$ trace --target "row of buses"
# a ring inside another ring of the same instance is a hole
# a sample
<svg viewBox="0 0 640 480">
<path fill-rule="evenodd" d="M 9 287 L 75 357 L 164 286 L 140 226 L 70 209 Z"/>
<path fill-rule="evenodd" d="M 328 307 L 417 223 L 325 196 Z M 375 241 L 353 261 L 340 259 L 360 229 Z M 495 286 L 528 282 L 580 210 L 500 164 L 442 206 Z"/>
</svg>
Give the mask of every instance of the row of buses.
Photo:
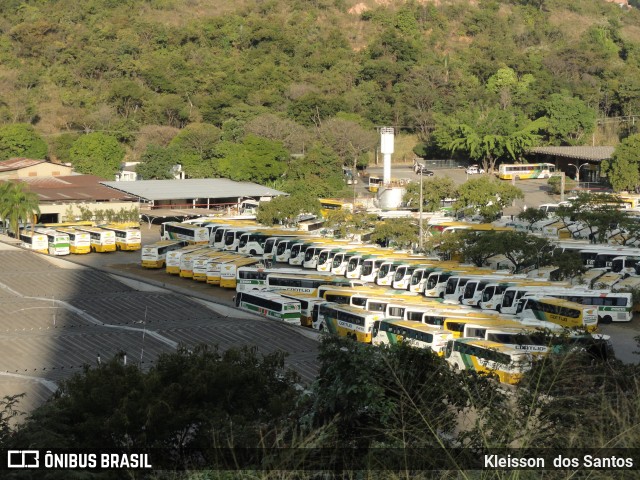
<svg viewBox="0 0 640 480">
<path fill-rule="evenodd" d="M 534 312 L 533 319 L 510 318 L 496 313 L 485 313 L 459 306 L 447 305 L 403 292 L 390 292 L 368 287 L 345 288 L 326 285 L 318 288 L 315 294 L 269 288 L 262 290 L 238 291 L 235 298 L 236 306 L 266 317 L 306 326 L 366 343 L 389 344 L 404 342 L 419 348 L 429 348 L 458 368 L 495 373 L 503 383 L 517 383 L 536 356 L 553 352 L 567 343 L 605 350 L 609 349 L 607 337 L 565 329 L 558 322 L 570 325 L 576 315 L 566 303 L 564 309 L 549 315 L 550 306 L 559 304 L 557 299 L 539 298 L 525 308 Z"/>
<path fill-rule="evenodd" d="M 23 229 L 20 233 L 21 247 L 44 254 L 55 255 L 86 254 L 93 252 L 110 252 L 118 250 L 130 251 L 141 250 L 141 237 L 139 229 L 130 228 L 114 225 L 107 225 L 96 227 L 86 224 L 64 226 L 58 225 L 36 226 L 32 229 Z"/>
</svg>

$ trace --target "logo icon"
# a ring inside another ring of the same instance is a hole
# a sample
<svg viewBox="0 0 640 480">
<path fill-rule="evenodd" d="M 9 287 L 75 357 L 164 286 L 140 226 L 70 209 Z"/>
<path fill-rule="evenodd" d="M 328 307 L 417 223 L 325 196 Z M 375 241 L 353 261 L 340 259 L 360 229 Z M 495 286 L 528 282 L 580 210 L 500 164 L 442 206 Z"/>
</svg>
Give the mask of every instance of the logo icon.
<svg viewBox="0 0 640 480">
<path fill-rule="evenodd" d="M 8 450 L 7 455 L 7 464 L 8 468 L 39 468 L 39 450 Z"/>
</svg>

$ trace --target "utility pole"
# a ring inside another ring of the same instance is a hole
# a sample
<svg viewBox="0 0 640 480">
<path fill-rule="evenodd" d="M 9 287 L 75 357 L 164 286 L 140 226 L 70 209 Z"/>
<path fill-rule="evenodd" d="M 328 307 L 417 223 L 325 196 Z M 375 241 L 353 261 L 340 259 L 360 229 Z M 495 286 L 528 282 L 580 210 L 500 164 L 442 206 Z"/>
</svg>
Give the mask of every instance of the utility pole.
<svg viewBox="0 0 640 480">
<path fill-rule="evenodd" d="M 423 250 L 423 171 L 421 166 L 420 169 L 420 189 L 419 212 L 419 249 L 421 253 Z"/>
<path fill-rule="evenodd" d="M 565 172 L 561 172 L 561 176 L 560 195 L 560 201 L 563 202 L 564 202 L 565 189 Z"/>
</svg>

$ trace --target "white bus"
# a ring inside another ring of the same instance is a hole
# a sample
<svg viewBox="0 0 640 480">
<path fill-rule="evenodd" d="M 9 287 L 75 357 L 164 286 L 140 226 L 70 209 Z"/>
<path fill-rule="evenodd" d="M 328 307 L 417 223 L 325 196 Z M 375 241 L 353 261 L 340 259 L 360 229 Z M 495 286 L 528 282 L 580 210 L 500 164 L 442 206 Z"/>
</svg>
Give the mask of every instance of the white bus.
<svg viewBox="0 0 640 480">
<path fill-rule="evenodd" d="M 76 229 L 90 234 L 91 244 L 91 251 L 100 253 L 116 251 L 115 233 L 112 231 L 106 230 L 96 227 L 90 227 L 78 226 Z"/>
<path fill-rule="evenodd" d="M 300 302 L 271 292 L 260 291 L 262 292 L 237 292 L 234 300 L 236 307 L 271 319 L 283 321 L 291 324 L 300 325 Z"/>
<path fill-rule="evenodd" d="M 550 163 L 532 163 L 530 164 L 500 164 L 498 170 L 498 178 L 503 179 L 510 180 L 514 178 L 517 180 L 546 178 L 550 178 L 555 173 L 555 165 Z"/>
<path fill-rule="evenodd" d="M 210 250 L 200 255 L 193 257 L 192 262 L 192 273 L 191 277 L 194 281 L 205 282 L 207 281 L 207 273 L 211 262 L 219 262 L 228 260 L 238 258 L 235 252 L 222 252 L 214 250 Z"/>
<path fill-rule="evenodd" d="M 476 339 L 459 338 L 457 339 L 449 340 L 445 349 L 445 358 L 453 368 L 460 370 L 469 370 L 484 374 L 496 375 L 501 383 L 516 384 L 521 380 L 525 372 L 531 369 L 535 356 L 531 353 L 509 347 L 499 343 Z"/>
<path fill-rule="evenodd" d="M 241 291 L 265 289 L 276 291 L 277 290 L 289 290 L 303 292 L 312 295 L 317 295 L 319 287 L 324 285 L 353 287 L 353 281 L 344 278 L 327 276 L 273 273 L 269 273 L 262 284 L 253 283 L 249 285 L 245 283 L 239 278 L 236 290 Z M 241 278 L 243 274 L 239 274 Z"/>
<path fill-rule="evenodd" d="M 316 270 L 319 272 L 330 272 L 333 264 L 333 260 L 336 254 L 346 251 L 344 249 L 336 246 L 331 246 L 324 249 L 319 253 L 317 263 Z"/>
<path fill-rule="evenodd" d="M 48 253 L 48 238 L 45 234 L 33 232 L 29 230 L 21 230 L 20 233 L 21 246 L 26 249 L 32 250 L 41 253 Z"/>
<path fill-rule="evenodd" d="M 535 296 L 525 296 L 519 300 L 516 315 L 523 320 L 530 320 L 555 323 L 567 328 L 584 328 L 588 331 L 594 331 L 597 329 L 598 319 L 597 309 L 592 306 L 588 306 L 553 297 Z"/>
<path fill-rule="evenodd" d="M 286 268 L 261 268 L 253 266 L 254 267 L 242 267 L 237 269 L 236 276 L 237 291 L 243 291 L 262 290 L 267 288 L 267 278 L 269 274 L 302 275 L 308 276 L 313 274 L 302 269 Z"/>
<path fill-rule="evenodd" d="M 451 336 L 447 331 L 422 324 L 410 321 L 395 319 L 385 319 L 374 322 L 372 343 L 375 345 L 391 345 L 402 343 L 418 348 L 422 348 L 429 349 L 439 356 L 443 356 L 446 345 Z"/>
<path fill-rule="evenodd" d="M 319 311 L 318 318 L 313 327 L 321 331 L 327 330 L 329 333 L 350 338 L 357 341 L 365 343 L 371 343 L 373 327 L 375 321 L 382 318 L 379 314 L 348 306 L 329 303 L 324 303 L 319 306 Z"/>
<path fill-rule="evenodd" d="M 193 268 L 195 260 L 200 257 L 208 255 L 210 253 L 214 252 L 217 254 L 223 255 L 227 253 L 209 246 L 202 249 L 196 249 L 190 252 L 184 254 L 180 256 L 179 276 L 182 278 L 193 278 Z"/>
<path fill-rule="evenodd" d="M 179 249 L 171 251 L 167 253 L 166 262 L 166 272 L 170 274 L 179 274 L 180 270 L 181 260 L 182 256 L 197 251 L 203 251 L 211 247 L 200 245 L 189 245 Z"/>
<path fill-rule="evenodd" d="M 36 232 L 46 235 L 48 240 L 48 253 L 51 255 L 60 256 L 69 255 L 70 251 L 70 240 L 67 234 L 58 232 L 57 230 L 48 228 L 36 228 Z"/>
<path fill-rule="evenodd" d="M 167 254 L 172 251 L 177 250 L 183 247 L 184 243 L 180 241 L 162 240 L 152 244 L 143 246 L 141 254 L 141 266 L 144 268 L 149 268 L 160 269 L 165 267 L 166 263 Z"/>
<path fill-rule="evenodd" d="M 189 244 L 201 244 L 205 245 L 209 243 L 209 230 L 205 227 L 184 223 L 174 222 L 166 222 L 161 225 L 161 238 L 165 240 L 178 240 L 183 241 Z"/>
<path fill-rule="evenodd" d="M 310 242 L 298 241 L 291 246 L 291 249 L 288 264 L 293 265 L 301 266 L 304 262 L 306 250 L 312 246 L 318 245 Z"/>
<path fill-rule="evenodd" d="M 253 265 L 261 261 L 260 259 L 253 257 L 236 256 L 232 258 L 220 258 L 211 260 L 207 263 L 206 278 L 207 284 L 214 285 L 218 285 L 224 288 L 231 288 L 235 289 L 237 285 L 236 280 L 237 268 L 245 266 Z"/>
<path fill-rule="evenodd" d="M 139 228 L 128 228 L 111 225 L 101 225 L 100 228 L 107 230 L 113 231 L 115 235 L 116 247 L 117 250 L 132 251 L 136 251 L 141 249 L 141 233 Z"/>
<path fill-rule="evenodd" d="M 295 300 L 300 302 L 301 311 L 300 318 L 300 325 L 308 328 L 312 328 L 315 314 L 316 316 L 318 311 L 318 306 L 326 302 L 324 299 L 301 292 L 291 291 L 284 291 L 278 291 L 277 293 L 285 298 Z"/>
<path fill-rule="evenodd" d="M 561 299 L 596 308 L 599 322 L 603 323 L 620 322 L 630 322 L 633 317 L 633 301 L 632 294 L 627 292 L 611 292 L 604 290 L 558 289 L 560 288 L 544 288 L 529 292 L 524 296 L 537 295 L 542 295 Z"/>
<path fill-rule="evenodd" d="M 77 230 L 77 229 L 69 227 L 63 227 L 59 228 L 55 228 L 58 232 L 63 233 L 69 236 L 69 245 L 70 253 L 75 254 L 86 254 L 90 253 L 91 249 L 91 239 L 89 233 Z"/>
</svg>

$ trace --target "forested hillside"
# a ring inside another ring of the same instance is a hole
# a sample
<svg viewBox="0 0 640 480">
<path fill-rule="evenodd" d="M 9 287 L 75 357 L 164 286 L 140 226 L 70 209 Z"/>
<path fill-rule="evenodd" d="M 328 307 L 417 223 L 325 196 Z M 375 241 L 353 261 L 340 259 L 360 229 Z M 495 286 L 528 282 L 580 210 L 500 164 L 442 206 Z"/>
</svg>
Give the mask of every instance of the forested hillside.
<svg viewBox="0 0 640 480">
<path fill-rule="evenodd" d="M 536 0 L 408 2 L 337 0 L 251 0 L 237 1 L 185 0 L 3 0 L 0 4 L 0 123 L 0 158 L 21 155 L 41 136 L 51 158 L 74 162 L 80 171 L 112 176 L 122 158 L 147 161 L 141 169 L 146 178 L 163 178 L 172 164 L 180 162 L 190 177 L 224 175 L 240 180 L 254 180 L 294 191 L 302 178 L 308 186 L 311 176 L 322 172 L 317 194 L 331 194 L 340 188 L 339 166 L 371 153 L 376 143 L 375 126 L 392 125 L 417 136 L 430 154 L 449 155 L 455 140 L 488 135 L 511 137 L 517 145 L 591 143 L 596 118 L 640 114 L 640 13 L 602 0 Z M 312 162 L 291 161 L 290 154 L 307 153 Z M 495 153 L 497 161 L 510 155 L 507 148 Z"/>
</svg>

